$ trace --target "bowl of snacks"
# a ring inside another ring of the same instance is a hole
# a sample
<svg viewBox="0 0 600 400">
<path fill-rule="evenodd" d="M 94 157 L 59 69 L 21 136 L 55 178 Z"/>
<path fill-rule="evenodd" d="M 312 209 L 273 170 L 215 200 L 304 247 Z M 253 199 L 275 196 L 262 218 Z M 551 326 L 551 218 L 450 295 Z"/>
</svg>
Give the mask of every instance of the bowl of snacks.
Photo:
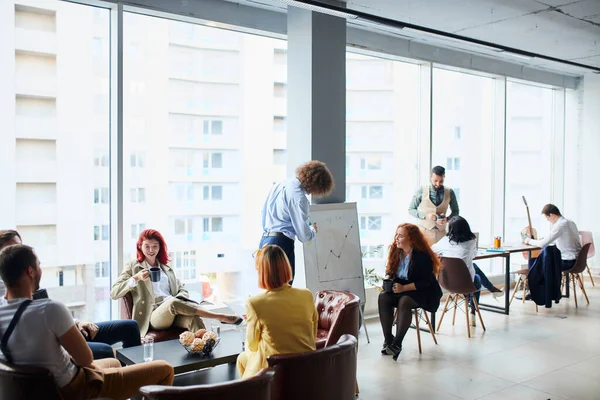
<svg viewBox="0 0 600 400">
<path fill-rule="evenodd" d="M 214 332 L 203 329 L 199 329 L 196 333 L 188 331 L 181 333 L 179 339 L 180 343 L 189 353 L 199 355 L 209 355 L 219 344 L 220 340 Z"/>
</svg>

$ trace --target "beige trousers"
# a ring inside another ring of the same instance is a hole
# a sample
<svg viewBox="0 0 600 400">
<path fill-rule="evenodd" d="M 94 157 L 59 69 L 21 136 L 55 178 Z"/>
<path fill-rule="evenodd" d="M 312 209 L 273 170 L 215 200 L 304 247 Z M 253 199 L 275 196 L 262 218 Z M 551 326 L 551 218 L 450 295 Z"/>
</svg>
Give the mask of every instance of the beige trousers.
<svg viewBox="0 0 600 400">
<path fill-rule="evenodd" d="M 171 386 L 174 379 L 174 371 L 172 366 L 164 361 L 154 361 L 123 367 L 122 368 L 118 360 L 111 358 L 94 361 L 93 366 L 104 374 L 104 380 L 99 393 L 92 393 L 95 391 L 88 387 L 83 370 L 81 369 L 72 381 L 66 386 L 60 389 L 62 395 L 65 400 L 81 400 L 100 397 L 101 398 L 109 398 L 115 400 L 124 400 L 137 395 L 141 387 L 147 385 L 164 385 Z"/>
<path fill-rule="evenodd" d="M 437 229 L 425 229 L 421 227 L 421 230 L 431 246 L 435 244 L 445 236 L 446 236 L 446 232 L 445 231 L 441 231 Z"/>
<path fill-rule="evenodd" d="M 169 328 L 174 325 L 177 327 L 183 328 L 193 332 L 205 328 L 202 318 L 196 315 L 199 305 L 172 297 L 171 297 L 158 306 L 152 313 L 150 319 L 150 324 L 153 329 L 160 330 L 164 330 Z"/>
</svg>

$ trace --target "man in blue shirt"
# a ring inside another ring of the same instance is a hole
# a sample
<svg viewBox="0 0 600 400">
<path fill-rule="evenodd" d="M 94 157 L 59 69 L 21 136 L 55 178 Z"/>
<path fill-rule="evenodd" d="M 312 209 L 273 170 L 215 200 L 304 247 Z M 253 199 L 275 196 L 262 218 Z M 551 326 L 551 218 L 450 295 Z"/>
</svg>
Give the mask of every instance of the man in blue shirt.
<svg viewBox="0 0 600 400">
<path fill-rule="evenodd" d="M 266 244 L 277 245 L 283 249 L 289 260 L 292 270 L 292 284 L 295 273 L 294 241 L 296 237 L 303 243 L 310 242 L 318 231 L 316 224 L 311 224 L 308 217 L 309 209 L 308 195 L 320 197 L 330 194 L 334 187 L 334 178 L 324 162 L 313 160 L 300 165 L 296 170 L 296 177 L 275 183 L 266 198 L 262 212 L 262 222 L 263 234 L 259 244 L 260 248 Z"/>
</svg>

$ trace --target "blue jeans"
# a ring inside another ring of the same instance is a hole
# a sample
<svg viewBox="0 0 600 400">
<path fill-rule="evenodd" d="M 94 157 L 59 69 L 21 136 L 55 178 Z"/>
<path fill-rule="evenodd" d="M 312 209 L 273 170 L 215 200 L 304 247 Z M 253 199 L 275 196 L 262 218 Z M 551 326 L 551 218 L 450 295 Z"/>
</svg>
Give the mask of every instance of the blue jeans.
<svg viewBox="0 0 600 400">
<path fill-rule="evenodd" d="M 491 291 L 494 287 L 487 277 L 476 264 L 473 264 L 475 272 L 473 282 L 475 286 L 478 291 L 474 293 L 474 295 L 479 305 L 480 294 L 480 290 L 482 286 Z M 475 309 L 474 302 L 469 294 L 469 303 L 471 308 L 471 312 L 475 314 Z"/>
<path fill-rule="evenodd" d="M 289 284 L 292 284 L 295 276 L 295 261 L 294 244 L 294 240 L 287 237 L 273 236 L 263 236 L 260 241 L 259 248 L 263 247 L 265 244 L 276 245 L 282 248 L 282 249 L 287 256 L 291 266 L 292 272 L 292 279 Z"/>
<path fill-rule="evenodd" d="M 93 340 L 88 340 L 88 344 L 93 354 L 94 359 L 111 358 L 115 357 L 111 345 L 120 342 L 122 342 L 124 348 L 141 345 L 140 330 L 136 320 L 116 320 L 114 321 L 109 321 L 96 323 L 99 329 Z"/>
</svg>

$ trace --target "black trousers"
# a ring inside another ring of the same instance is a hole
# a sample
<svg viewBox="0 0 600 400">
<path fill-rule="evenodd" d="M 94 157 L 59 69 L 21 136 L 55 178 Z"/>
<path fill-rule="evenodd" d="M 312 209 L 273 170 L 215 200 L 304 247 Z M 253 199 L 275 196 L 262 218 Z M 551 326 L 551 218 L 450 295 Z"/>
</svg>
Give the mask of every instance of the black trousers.
<svg viewBox="0 0 600 400">
<path fill-rule="evenodd" d="M 294 244 L 294 240 L 284 236 L 263 236 L 260 241 L 259 248 L 263 247 L 265 244 L 276 245 L 282 248 L 282 249 L 287 256 L 289 260 L 291 266 L 292 272 L 292 281 L 289 282 L 292 284 L 295 276 L 295 259 Z"/>
</svg>

